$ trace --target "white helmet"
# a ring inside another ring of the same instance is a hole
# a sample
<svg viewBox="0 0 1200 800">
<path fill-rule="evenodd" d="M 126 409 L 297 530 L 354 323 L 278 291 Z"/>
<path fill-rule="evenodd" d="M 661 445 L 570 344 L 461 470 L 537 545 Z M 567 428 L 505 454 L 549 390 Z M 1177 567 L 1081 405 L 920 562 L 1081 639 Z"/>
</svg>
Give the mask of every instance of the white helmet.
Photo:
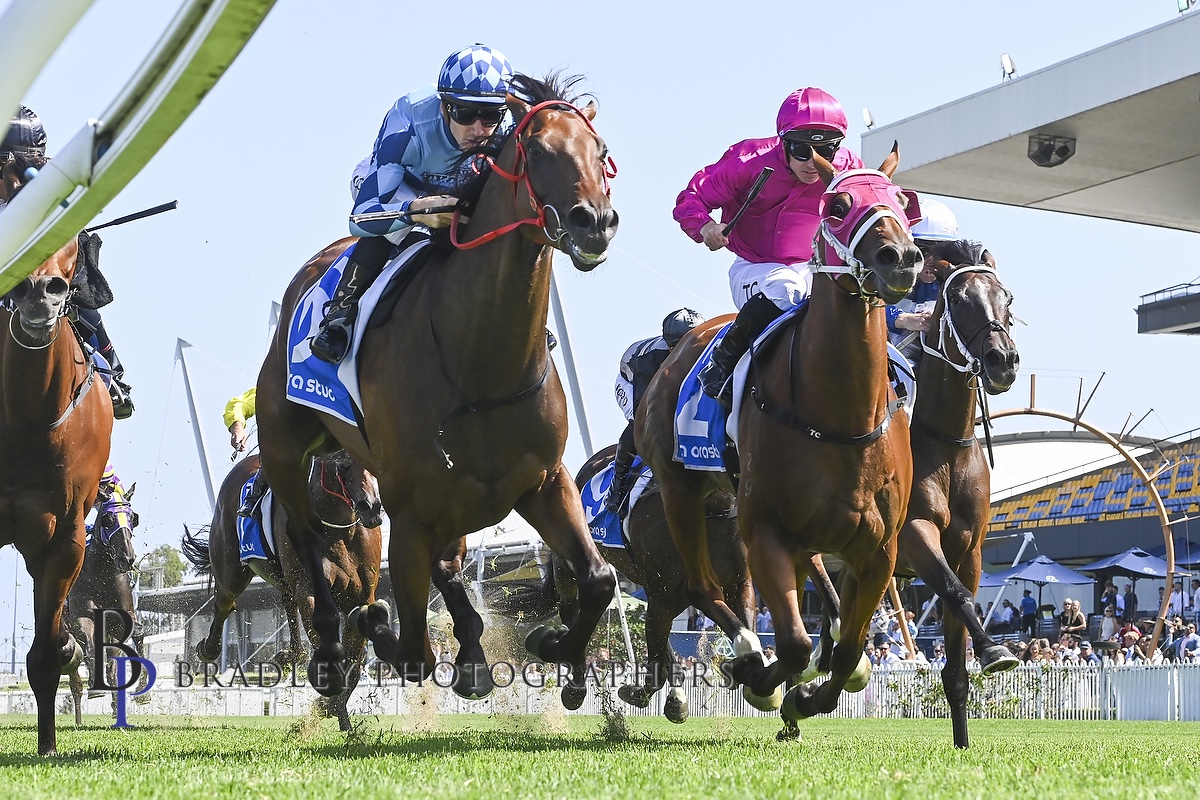
<svg viewBox="0 0 1200 800">
<path fill-rule="evenodd" d="M 914 239 L 945 241 L 956 240 L 960 238 L 957 220 L 949 208 L 943 203 L 935 199 L 922 197 L 918 200 L 923 219 L 911 228 L 911 234 Z"/>
</svg>

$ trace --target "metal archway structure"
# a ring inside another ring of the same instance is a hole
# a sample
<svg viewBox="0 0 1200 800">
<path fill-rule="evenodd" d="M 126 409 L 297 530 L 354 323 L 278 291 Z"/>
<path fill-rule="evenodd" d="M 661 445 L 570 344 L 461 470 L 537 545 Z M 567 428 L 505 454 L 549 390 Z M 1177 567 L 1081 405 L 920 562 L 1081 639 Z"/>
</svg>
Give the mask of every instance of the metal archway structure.
<svg viewBox="0 0 1200 800">
<path fill-rule="evenodd" d="M 1034 384 L 1031 383 L 1030 407 L 1010 409 L 990 413 L 989 418 L 994 419 L 1026 415 L 1047 417 L 1070 423 L 1085 429 L 1115 449 L 1133 469 L 1146 487 L 1152 499 L 1163 531 L 1166 549 L 1165 557 L 1168 567 L 1165 584 L 1169 587 L 1173 585 L 1175 570 L 1174 544 L 1170 521 L 1164 504 L 1151 476 L 1133 454 L 1111 435 L 1083 420 L 1081 412 L 1073 416 L 1060 412 L 1035 407 Z M 1164 603 L 1158 610 L 1151 638 L 1151 647 L 1156 648 L 1164 626 L 1171 592 L 1164 592 Z"/>
</svg>

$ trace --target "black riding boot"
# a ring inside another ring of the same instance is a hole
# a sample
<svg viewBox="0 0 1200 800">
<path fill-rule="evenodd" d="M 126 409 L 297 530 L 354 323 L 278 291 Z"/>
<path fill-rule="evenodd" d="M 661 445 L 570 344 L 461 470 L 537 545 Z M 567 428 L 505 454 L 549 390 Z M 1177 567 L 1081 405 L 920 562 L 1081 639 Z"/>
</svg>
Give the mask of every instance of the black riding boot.
<svg viewBox="0 0 1200 800">
<path fill-rule="evenodd" d="M 358 301 L 366 289 L 381 273 L 393 249 L 392 243 L 383 237 L 364 237 L 359 240 L 351 257 L 342 274 L 333 296 L 327 305 L 319 331 L 310 342 L 311 353 L 319 359 L 328 363 L 340 363 L 347 354 L 352 338 L 352 327 L 358 312 Z"/>
<path fill-rule="evenodd" d="M 633 432 L 634 424 L 631 420 L 620 438 L 614 460 L 614 477 L 606 498 L 605 507 L 608 511 L 619 514 L 622 506 L 626 500 L 631 489 L 630 475 L 635 455 L 633 439 Z"/>
<path fill-rule="evenodd" d="M 745 303 L 719 345 L 712 354 L 712 361 L 701 372 L 699 377 L 704 393 L 718 400 L 728 412 L 732 406 L 732 384 L 729 380 L 739 360 L 770 323 L 784 313 L 774 302 L 762 294 L 756 294 Z"/>
<path fill-rule="evenodd" d="M 77 320 L 97 351 L 109 364 L 111 371 L 109 389 L 114 411 L 114 418 L 119 419 L 129 418 L 135 409 L 131 396 L 131 386 L 124 382 L 124 367 L 116 352 L 99 312 L 94 309 L 80 308 L 77 315 Z"/>
<path fill-rule="evenodd" d="M 255 510 L 270 487 L 260 470 L 255 472 L 250 488 L 237 511 L 237 516 L 247 518 L 252 517 Z"/>
</svg>

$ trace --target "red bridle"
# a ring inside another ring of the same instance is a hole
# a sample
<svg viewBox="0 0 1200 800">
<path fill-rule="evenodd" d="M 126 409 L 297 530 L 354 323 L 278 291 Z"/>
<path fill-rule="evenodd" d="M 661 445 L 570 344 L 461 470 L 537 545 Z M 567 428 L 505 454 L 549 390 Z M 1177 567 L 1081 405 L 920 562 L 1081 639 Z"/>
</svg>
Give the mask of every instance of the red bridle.
<svg viewBox="0 0 1200 800">
<path fill-rule="evenodd" d="M 530 181 L 525 146 L 520 136 L 538 111 L 548 108 L 557 108 L 577 113 L 591 132 L 596 133 L 589 119 L 579 108 L 563 100 L 547 100 L 534 105 L 524 116 L 515 128 L 512 134 L 516 141 L 516 156 L 513 173 L 507 173 L 489 155 L 486 160 L 496 174 L 513 184 L 514 203 L 519 184 L 524 184 L 530 205 L 536 216 L 518 220 L 466 242 L 459 242 L 457 232 L 461 211 L 455 211 L 450 226 L 450 240 L 455 248 L 465 250 L 481 246 L 523 225 L 537 225 L 552 245 L 556 245 L 567 232 L 561 228 L 561 217 L 556 209 L 541 202 Z M 612 158 L 608 156 L 604 176 L 604 189 L 606 196 L 610 195 L 609 180 L 617 175 L 617 168 Z M 554 212 L 558 229 L 553 235 L 547 230 L 546 211 L 548 207 Z"/>
</svg>

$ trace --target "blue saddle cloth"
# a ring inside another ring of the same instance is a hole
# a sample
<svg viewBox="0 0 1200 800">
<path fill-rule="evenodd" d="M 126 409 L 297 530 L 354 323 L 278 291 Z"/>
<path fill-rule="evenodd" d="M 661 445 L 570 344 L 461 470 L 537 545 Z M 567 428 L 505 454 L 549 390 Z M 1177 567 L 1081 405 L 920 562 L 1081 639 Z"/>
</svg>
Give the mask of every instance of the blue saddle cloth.
<svg viewBox="0 0 1200 800">
<path fill-rule="evenodd" d="M 357 353 L 371 316 L 391 281 L 416 253 L 428 244 L 428 239 L 422 239 L 407 247 L 389 263 L 360 299 L 358 318 L 353 328 L 353 336 L 349 352 L 340 364 L 329 364 L 312 355 L 309 342 L 318 332 L 324 308 L 332 297 L 345 267 L 356 245 L 352 245 L 329 267 L 319 281 L 308 289 L 298 304 L 289 323 L 288 336 L 289 360 L 286 395 L 289 400 L 329 414 L 351 425 L 359 426 L 359 411 L 362 406 L 357 367 Z"/>
<path fill-rule="evenodd" d="M 270 520 L 270 505 L 272 499 L 268 490 L 251 517 L 236 516 L 236 527 L 239 544 L 239 557 L 242 562 L 252 559 L 275 560 L 263 520 L 264 516 Z M 244 501 L 254 480 L 254 475 L 242 486 L 240 497 Z"/>
<path fill-rule="evenodd" d="M 624 529 L 624 521 L 617 514 L 606 509 L 605 503 L 614 480 L 614 462 L 609 462 L 607 466 L 596 474 L 582 487 L 581 496 L 585 517 L 594 541 L 598 544 L 606 547 L 625 548 L 627 544 L 627 533 Z M 629 502 L 625 504 L 626 520 L 650 477 L 649 467 L 638 456 L 634 461 L 631 471 L 630 479 L 633 483 L 633 489 L 630 493 Z"/>
</svg>

